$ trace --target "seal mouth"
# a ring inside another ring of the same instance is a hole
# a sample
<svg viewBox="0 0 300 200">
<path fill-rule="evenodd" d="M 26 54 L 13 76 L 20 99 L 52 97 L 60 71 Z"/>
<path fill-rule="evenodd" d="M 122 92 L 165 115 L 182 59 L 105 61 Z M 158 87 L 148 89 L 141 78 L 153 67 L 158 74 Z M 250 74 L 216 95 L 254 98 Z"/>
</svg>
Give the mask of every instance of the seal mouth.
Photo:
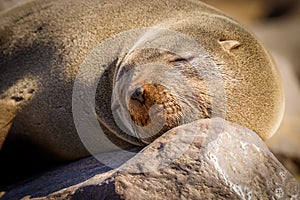
<svg viewBox="0 0 300 200">
<path fill-rule="evenodd" d="M 150 142 L 161 135 L 168 130 L 177 126 L 180 125 L 181 113 L 181 108 L 178 100 L 165 86 L 158 84 L 151 84 L 147 83 L 142 85 L 135 86 L 129 93 L 130 94 L 129 105 L 128 104 L 130 116 L 134 123 L 139 127 L 147 129 L 150 124 L 156 126 L 156 127 L 161 126 L 161 130 L 157 132 L 152 132 L 148 129 L 147 133 L 140 135 L 144 140 Z"/>
</svg>

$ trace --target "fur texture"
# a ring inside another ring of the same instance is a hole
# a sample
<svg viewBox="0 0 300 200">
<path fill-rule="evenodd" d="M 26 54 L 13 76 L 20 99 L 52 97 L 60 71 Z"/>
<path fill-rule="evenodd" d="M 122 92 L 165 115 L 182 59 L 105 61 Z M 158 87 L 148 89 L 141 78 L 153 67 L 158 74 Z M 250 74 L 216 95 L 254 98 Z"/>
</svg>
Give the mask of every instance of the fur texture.
<svg viewBox="0 0 300 200">
<path fill-rule="evenodd" d="M 256 38 L 237 22 L 219 11 L 196 0 L 155 0 L 151 1 L 145 0 L 104 0 L 100 1 L 92 0 L 67 0 L 63 1 L 53 0 L 37 0 L 0 14 L 0 106 L 10 101 L 12 107 L 9 120 L 13 112 L 13 118 L 10 131 L 5 142 L 7 146 L 20 139 L 34 145 L 52 155 L 49 159 L 55 158 L 62 160 L 78 159 L 88 155 L 77 135 L 72 116 L 72 89 L 75 78 L 80 65 L 92 49 L 103 40 L 123 31 L 138 28 L 155 26 L 175 30 L 194 38 L 209 54 L 219 67 L 222 77 L 226 94 L 226 119 L 254 130 L 264 139 L 270 137 L 278 127 L 283 113 L 284 101 L 281 79 L 271 58 Z M 111 92 L 113 81 L 115 65 L 107 70 L 101 81 L 102 85 L 98 90 L 97 102 L 101 102 L 96 111 L 109 127 L 104 130 L 119 146 L 128 147 L 128 143 L 114 137 L 110 130 L 120 131 L 112 119 L 110 108 Z"/>
</svg>

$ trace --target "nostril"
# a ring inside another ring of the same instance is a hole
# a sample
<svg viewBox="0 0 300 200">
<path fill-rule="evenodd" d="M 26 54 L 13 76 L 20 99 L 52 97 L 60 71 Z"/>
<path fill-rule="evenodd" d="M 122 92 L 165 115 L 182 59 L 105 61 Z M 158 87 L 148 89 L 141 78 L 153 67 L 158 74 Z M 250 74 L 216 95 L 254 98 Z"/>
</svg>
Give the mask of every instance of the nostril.
<svg viewBox="0 0 300 200">
<path fill-rule="evenodd" d="M 132 92 L 130 98 L 133 100 L 139 101 L 142 105 L 143 104 L 145 103 L 144 95 L 144 91 L 143 87 L 139 86 L 138 86 L 136 87 L 132 90 Z"/>
</svg>

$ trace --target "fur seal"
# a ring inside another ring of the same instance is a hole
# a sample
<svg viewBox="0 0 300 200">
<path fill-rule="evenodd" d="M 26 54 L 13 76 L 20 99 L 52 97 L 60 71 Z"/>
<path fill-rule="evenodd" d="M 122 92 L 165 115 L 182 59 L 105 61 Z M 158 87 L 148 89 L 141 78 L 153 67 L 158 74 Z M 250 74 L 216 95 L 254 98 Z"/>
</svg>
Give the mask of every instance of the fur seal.
<svg viewBox="0 0 300 200">
<path fill-rule="evenodd" d="M 1 114 L 0 119 L 2 154 L 10 155 L 25 154 L 28 160 L 28 148 L 38 149 L 43 160 L 73 160 L 89 155 L 78 137 L 72 114 L 72 94 L 73 84 L 81 64 L 98 43 L 119 33 L 132 29 L 147 27 L 157 27 L 175 31 L 189 36 L 199 43 L 219 69 L 224 88 L 226 99 L 226 119 L 254 130 L 264 139 L 270 137 L 278 127 L 283 113 L 284 101 L 281 79 L 276 67 L 268 53 L 252 34 L 236 21 L 220 11 L 198 1 L 192 0 L 139 1 L 123 0 L 118 1 L 104 0 L 100 1 L 90 0 L 85 1 L 75 0 L 60 1 L 56 0 L 48 1 L 35 0 L 0 14 L 0 106 Z M 193 56 L 190 61 L 188 56 L 179 56 L 164 50 L 147 49 L 143 50 L 138 49 L 122 56 L 108 66 L 101 78 L 96 97 L 96 111 L 103 130 L 113 143 L 125 148 L 131 145 L 145 145 L 164 132 L 180 124 L 179 116 L 192 114 L 194 110 L 183 112 L 184 106 L 178 104 L 184 102 L 184 97 L 173 96 L 174 88 L 148 82 L 140 82 L 136 79 L 131 79 L 130 89 L 131 95 L 127 105 L 130 118 L 138 127 L 152 124 L 147 112 L 155 102 L 165 109 L 166 124 L 163 124 L 162 131 L 158 135 L 144 136 L 142 140 L 137 135 L 128 137 L 121 134 L 121 130 L 112 117 L 112 103 L 113 88 L 122 86 L 116 81 L 125 79 L 130 72 L 121 73 L 122 69 L 136 69 L 149 61 L 164 66 L 161 70 L 168 68 L 172 73 L 177 67 L 183 70 L 192 87 L 201 92 L 194 92 L 198 102 L 196 109 L 201 119 L 211 117 L 211 94 L 206 92 L 207 87 L 201 77 L 193 76 L 193 68 L 188 65 L 194 61 Z M 151 71 L 152 76 L 162 76 L 161 71 Z"/>
</svg>

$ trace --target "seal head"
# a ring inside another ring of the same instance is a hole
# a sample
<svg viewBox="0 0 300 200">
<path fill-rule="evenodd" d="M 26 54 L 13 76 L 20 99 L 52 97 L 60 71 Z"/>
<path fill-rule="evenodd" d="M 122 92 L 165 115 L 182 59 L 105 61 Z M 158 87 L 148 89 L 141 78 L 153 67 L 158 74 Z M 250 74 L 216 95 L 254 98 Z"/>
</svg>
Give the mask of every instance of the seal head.
<svg viewBox="0 0 300 200">
<path fill-rule="evenodd" d="M 115 78 L 115 90 L 112 101 L 113 111 L 117 104 L 121 110 L 120 116 L 121 122 L 121 126 L 126 127 L 127 133 L 139 139 L 145 144 L 149 143 L 165 132 L 179 125 L 193 121 L 200 118 L 209 118 L 211 115 L 211 99 L 208 93 L 206 84 L 202 77 L 197 75 L 196 69 L 191 65 L 190 60 L 194 57 L 184 57 L 165 50 L 155 49 L 140 49 L 132 52 L 125 56 L 121 63 Z"/>
</svg>

